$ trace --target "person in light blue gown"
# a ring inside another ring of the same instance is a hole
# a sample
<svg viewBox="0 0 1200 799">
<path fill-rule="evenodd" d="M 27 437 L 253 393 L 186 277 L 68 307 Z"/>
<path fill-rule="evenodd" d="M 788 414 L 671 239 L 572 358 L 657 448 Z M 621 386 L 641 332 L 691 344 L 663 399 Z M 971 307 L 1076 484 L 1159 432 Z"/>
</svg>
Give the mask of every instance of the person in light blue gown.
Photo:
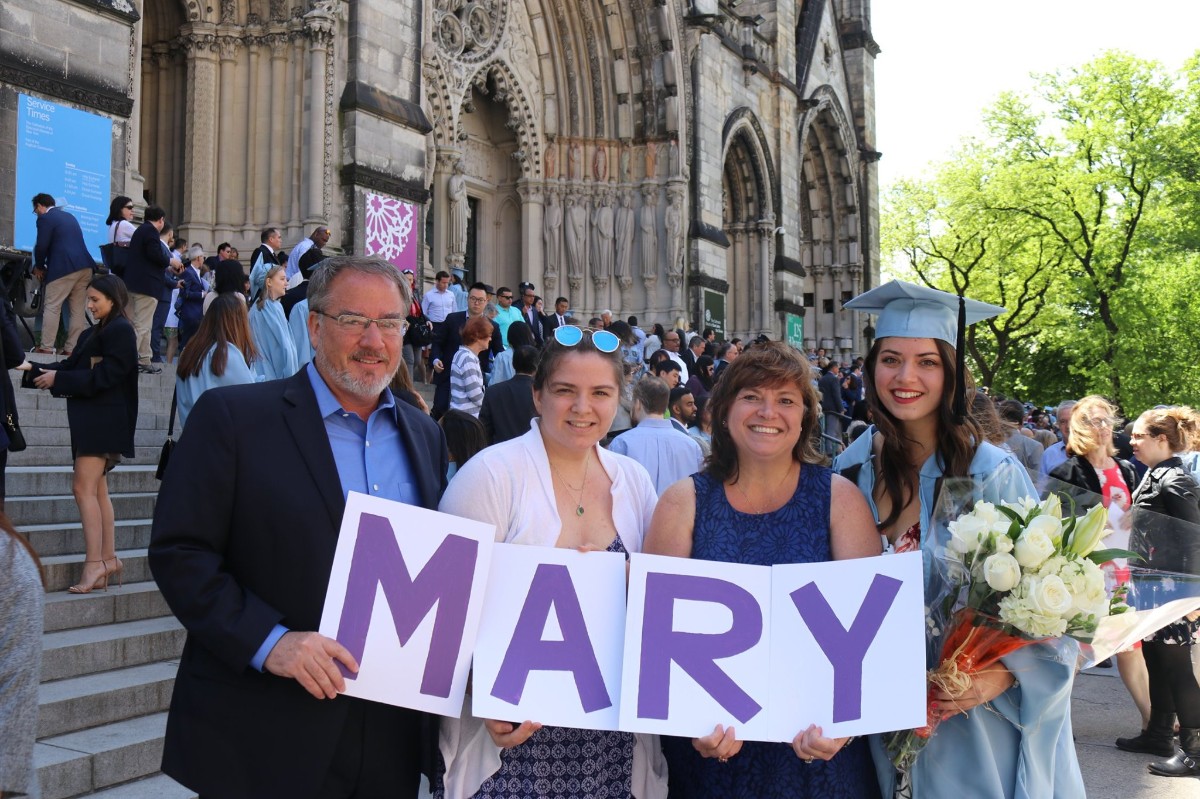
<svg viewBox="0 0 1200 799">
<path fill-rule="evenodd" d="M 284 268 L 277 264 L 266 271 L 263 286 L 252 285 L 251 292 L 259 297 L 249 310 L 249 323 L 255 346 L 260 356 L 254 363 L 255 372 L 267 380 L 282 379 L 293 376 L 299 368 L 296 348 L 287 318 L 279 301 L 287 290 L 287 280 Z"/>
<path fill-rule="evenodd" d="M 217 296 L 202 319 L 199 327 L 180 355 L 176 381 L 177 415 L 180 427 L 184 428 L 191 409 L 202 394 L 210 388 L 259 382 L 260 378 L 251 366 L 257 357 L 257 351 L 252 339 L 246 308 L 242 297 L 234 292 Z"/>
<path fill-rule="evenodd" d="M 289 316 L 287 317 L 288 325 L 296 351 L 298 368 L 304 366 L 311 361 L 315 353 L 311 343 L 311 339 L 307 323 L 309 312 L 309 301 L 305 298 L 294 305 Z"/>
<path fill-rule="evenodd" d="M 854 482 L 867 500 L 888 552 L 923 552 L 927 606 L 938 600 L 940 578 L 933 566 L 937 549 L 934 510 L 943 480 L 970 479 L 974 498 L 996 502 L 1037 496 L 1033 484 L 1014 456 L 986 442 L 981 427 L 966 410 L 966 366 L 956 346 L 965 337 L 965 325 L 1005 313 L 1005 309 L 894 280 L 844 304 L 846 308 L 877 314 L 877 337 L 865 363 L 867 399 L 875 423 L 835 460 L 834 470 Z M 911 767 L 898 770 L 888 757 L 883 736 L 869 736 L 872 753 L 884 799 L 1042 799 L 1081 799 L 1085 793 L 1073 740 L 1070 711 L 1078 644 L 1066 637 L 1030 645 L 1002 657 L 1001 666 L 980 672 L 965 693 L 934 692 L 943 721 Z M 935 666 L 941 655 L 933 641 L 927 642 L 928 665 Z"/>
</svg>

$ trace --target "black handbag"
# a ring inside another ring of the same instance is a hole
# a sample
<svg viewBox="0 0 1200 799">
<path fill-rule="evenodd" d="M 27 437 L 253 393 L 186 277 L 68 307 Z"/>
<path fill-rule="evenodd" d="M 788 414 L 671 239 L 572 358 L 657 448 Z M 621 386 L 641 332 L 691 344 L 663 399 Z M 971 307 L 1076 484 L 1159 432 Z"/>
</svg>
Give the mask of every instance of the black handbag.
<svg viewBox="0 0 1200 799">
<path fill-rule="evenodd" d="M 173 437 L 173 432 L 176 414 L 177 398 L 177 388 L 173 393 L 170 411 L 169 422 L 168 436 L 162 447 L 158 464 L 155 475 L 156 479 L 161 481 L 165 475 L 175 444 Z"/>
<path fill-rule="evenodd" d="M 6 414 L 3 422 L 5 430 L 9 439 L 9 443 L 7 448 L 9 452 L 21 452 L 27 448 L 27 443 L 22 431 L 13 413 L 10 412 Z"/>
</svg>

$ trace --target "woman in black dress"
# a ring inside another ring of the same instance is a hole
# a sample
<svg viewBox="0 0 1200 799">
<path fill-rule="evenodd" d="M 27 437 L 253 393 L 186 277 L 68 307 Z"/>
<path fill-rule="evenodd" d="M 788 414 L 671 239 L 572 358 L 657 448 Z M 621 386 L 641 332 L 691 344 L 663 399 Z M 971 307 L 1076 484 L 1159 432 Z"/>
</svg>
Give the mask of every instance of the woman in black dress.
<svg viewBox="0 0 1200 799">
<path fill-rule="evenodd" d="M 127 315 L 128 293 L 121 279 L 113 275 L 102 275 L 92 279 L 87 292 L 87 308 L 97 323 L 83 332 L 71 356 L 57 364 L 41 365 L 46 371 L 33 380 L 36 386 L 66 399 L 74 465 L 73 491 L 80 512 L 87 551 L 80 581 L 68 589 L 71 593 L 88 593 L 96 588 L 106 588 L 109 577 L 120 572 L 122 565 L 115 552 L 114 510 L 107 490 L 106 475 L 123 457 L 134 457 L 134 434 L 138 411 L 138 383 L 136 333 Z"/>
</svg>

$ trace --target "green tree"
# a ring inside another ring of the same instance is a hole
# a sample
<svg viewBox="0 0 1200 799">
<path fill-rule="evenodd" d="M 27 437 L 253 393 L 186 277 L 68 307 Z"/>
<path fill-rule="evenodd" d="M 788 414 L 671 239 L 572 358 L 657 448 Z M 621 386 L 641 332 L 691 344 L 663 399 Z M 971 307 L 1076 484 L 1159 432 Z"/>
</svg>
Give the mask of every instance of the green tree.
<svg viewBox="0 0 1200 799">
<path fill-rule="evenodd" d="M 1200 369 L 1192 336 L 1200 315 L 1193 310 L 1200 240 L 1200 54 L 1176 77 L 1158 64 L 1111 51 L 1078 68 L 1040 77 L 1029 95 L 1006 92 L 985 112 L 986 138 L 965 143 L 927 179 L 900 182 L 885 199 L 883 250 L 909 273 L 929 285 L 1006 306 L 1011 313 L 975 327 L 966 342 L 980 379 L 997 390 L 1046 403 L 1085 393 L 1105 393 L 1127 409 L 1200 396 Z"/>
</svg>

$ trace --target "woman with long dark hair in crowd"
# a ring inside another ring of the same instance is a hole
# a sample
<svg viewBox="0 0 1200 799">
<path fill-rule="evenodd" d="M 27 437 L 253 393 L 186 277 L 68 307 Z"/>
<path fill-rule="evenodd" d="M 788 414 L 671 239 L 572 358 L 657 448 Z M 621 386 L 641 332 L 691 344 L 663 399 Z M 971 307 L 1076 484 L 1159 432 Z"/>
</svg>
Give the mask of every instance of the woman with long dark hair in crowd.
<svg viewBox="0 0 1200 799">
<path fill-rule="evenodd" d="M 120 195 L 111 200 L 109 213 L 105 223 L 107 227 L 107 242 L 116 246 L 113 254 L 112 271 L 119 275 L 123 275 L 129 244 L 137 226 L 133 223 L 134 211 L 133 199 Z"/>
<path fill-rule="evenodd" d="M 638 553 L 656 501 L 654 486 L 645 470 L 633 460 L 598 447 L 613 420 L 624 375 L 617 338 L 606 331 L 586 331 L 574 326 L 559 326 L 548 341 L 534 379 L 534 400 L 540 416 L 526 434 L 483 450 L 463 465 L 442 499 L 439 510 L 496 525 L 496 541 L 537 546 Z M 656 736 L 544 726 L 535 721 L 478 720 L 465 713 L 462 719 L 442 719 L 441 750 L 446 770 L 442 778 L 445 799 L 522 799 L 535 795 L 542 799 L 626 798 L 659 799 L 667 794 Z M 536 792 L 529 786 L 551 773 L 555 787 Z"/>
<path fill-rule="evenodd" d="M 726 370 L 708 402 L 712 418 L 711 454 L 703 471 L 675 483 L 662 494 L 646 543 L 645 552 L 695 559 L 761 565 L 820 562 L 878 555 L 881 547 L 866 504 L 851 482 L 830 472 L 815 444 L 819 404 L 807 358 L 784 342 L 767 342 L 735 360 Z M 798 799 L 878 797 L 867 742 L 825 738 L 813 724 L 798 728 L 792 743 L 740 742 L 734 729 L 717 726 L 711 734 L 697 739 L 663 738 L 673 799 Z"/>
<path fill-rule="evenodd" d="M 181 353 L 176 375 L 177 416 L 180 428 L 185 426 L 188 415 L 198 399 L 207 390 L 221 386 L 246 384 L 256 382 L 261 379 L 254 371 L 253 364 L 258 355 L 251 333 L 246 308 L 240 297 L 230 292 L 217 297 L 204 315 L 194 336 Z"/>
<path fill-rule="evenodd" d="M 479 418 L 463 411 L 450 409 L 439 421 L 445 435 L 449 457 L 447 480 L 449 480 L 475 455 L 489 445 L 486 431 Z"/>
<path fill-rule="evenodd" d="M 932 564 L 936 543 L 931 527 L 936 495 L 944 479 L 969 478 L 976 482 L 978 497 L 994 502 L 1037 496 L 1027 473 L 1013 455 L 987 442 L 977 421 L 967 410 L 968 373 L 956 347 L 965 331 L 959 320 L 972 323 L 1003 313 L 1005 309 L 969 300 L 959 298 L 934 289 L 893 281 L 845 303 L 845 308 L 877 314 L 877 338 L 865 362 L 867 398 L 874 424 L 837 457 L 834 468 L 855 482 L 869 504 L 887 551 L 921 551 L 926 556 L 926 604 L 936 600 Z M 926 799 L 976 797 L 1083 797 L 1084 789 L 1071 733 L 1070 698 L 1078 649 L 1070 638 L 1022 648 L 1002 659 L 1002 665 L 977 675 L 966 690 L 953 693 L 937 689 L 931 697 L 942 710 L 942 724 L 909 771 L 898 771 L 890 761 L 880 736 L 869 737 L 884 796 Z"/>
<path fill-rule="evenodd" d="M 122 562 L 116 557 L 114 515 L 105 475 L 125 457 L 134 457 L 134 435 L 138 414 L 137 336 L 127 315 L 128 295 L 124 282 L 114 274 L 94 277 L 87 290 L 87 308 L 97 323 L 83 332 L 71 357 L 54 364 L 38 364 L 45 371 L 34 379 L 34 384 L 58 397 L 66 397 L 74 466 L 73 492 L 79 508 L 85 543 L 85 560 L 79 582 L 68 589 L 71 593 L 88 593 L 97 588 L 106 588 L 110 577 L 121 572 Z"/>
<path fill-rule="evenodd" d="M 1150 569 L 1200 575 L 1200 486 L 1179 458 L 1179 453 L 1200 448 L 1200 414 L 1187 406 L 1147 410 L 1136 420 L 1130 442 L 1136 456 L 1149 469 L 1133 493 L 1131 550 L 1142 556 Z M 1161 629 L 1143 643 L 1142 652 L 1149 677 L 1150 720 L 1146 729 L 1134 739 L 1121 739 L 1117 745 L 1124 750 L 1172 754 L 1169 760 L 1149 764 L 1150 772 L 1162 776 L 1187 777 L 1200 776 L 1200 690 L 1192 664 L 1192 649 L 1200 638 L 1200 614 L 1195 613 Z M 1081 411 L 1078 404 L 1072 415 L 1071 447 L 1074 443 L 1075 422 Z M 1175 718 L 1179 722 L 1179 747 L 1173 741 Z"/>
</svg>

